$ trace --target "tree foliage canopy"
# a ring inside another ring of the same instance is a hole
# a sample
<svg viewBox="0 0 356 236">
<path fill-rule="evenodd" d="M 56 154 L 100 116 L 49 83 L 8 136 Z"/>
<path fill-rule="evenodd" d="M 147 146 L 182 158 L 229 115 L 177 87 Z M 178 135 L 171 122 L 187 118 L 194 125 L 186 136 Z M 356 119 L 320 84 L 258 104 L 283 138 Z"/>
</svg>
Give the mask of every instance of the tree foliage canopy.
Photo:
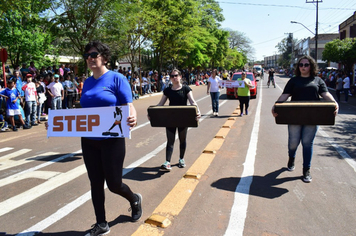
<svg viewBox="0 0 356 236">
<path fill-rule="evenodd" d="M 324 50 L 322 54 L 322 59 L 324 60 L 338 63 L 342 63 L 347 71 L 350 72 L 352 69 L 353 64 L 356 62 L 356 39 L 347 38 L 346 39 L 340 40 L 341 39 L 336 39 L 332 41 L 327 43 Z"/>
<path fill-rule="evenodd" d="M 216 0 L 76 0 L 27 0 L 19 1 L 12 0 L 0 2 L 0 30 L 5 33 L 0 35 L 0 45 L 8 49 L 10 61 L 13 65 L 32 60 L 37 64 L 44 64 L 44 54 L 78 56 L 83 53 L 85 45 L 90 41 L 98 39 L 106 43 L 111 47 L 113 56 L 112 64 L 122 58 L 136 65 L 141 58 L 142 53 L 152 58 L 151 68 L 160 70 L 164 68 L 183 67 L 194 68 L 223 67 L 228 69 L 240 67 L 246 60 L 246 54 L 251 51 L 250 40 L 242 33 L 224 30 L 220 28 L 220 24 L 224 19 L 221 8 Z"/>
</svg>

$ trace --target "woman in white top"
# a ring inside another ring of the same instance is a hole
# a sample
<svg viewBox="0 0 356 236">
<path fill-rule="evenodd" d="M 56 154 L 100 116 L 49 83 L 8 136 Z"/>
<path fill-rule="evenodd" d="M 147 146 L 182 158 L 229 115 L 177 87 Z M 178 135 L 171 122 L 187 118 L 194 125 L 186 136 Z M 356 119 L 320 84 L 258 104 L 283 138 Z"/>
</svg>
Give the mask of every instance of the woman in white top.
<svg viewBox="0 0 356 236">
<path fill-rule="evenodd" d="M 213 116 L 218 116 L 219 108 L 219 102 L 220 90 L 219 81 L 221 80 L 219 76 L 217 76 L 217 71 L 215 68 L 212 72 L 212 75 L 209 77 L 207 89 L 207 93 L 208 95 L 210 91 L 211 100 L 212 102 Z"/>
<path fill-rule="evenodd" d="M 349 102 L 348 101 L 348 99 L 350 88 L 350 79 L 346 73 L 345 76 L 343 80 L 343 86 L 345 97 L 345 103 Z"/>
</svg>

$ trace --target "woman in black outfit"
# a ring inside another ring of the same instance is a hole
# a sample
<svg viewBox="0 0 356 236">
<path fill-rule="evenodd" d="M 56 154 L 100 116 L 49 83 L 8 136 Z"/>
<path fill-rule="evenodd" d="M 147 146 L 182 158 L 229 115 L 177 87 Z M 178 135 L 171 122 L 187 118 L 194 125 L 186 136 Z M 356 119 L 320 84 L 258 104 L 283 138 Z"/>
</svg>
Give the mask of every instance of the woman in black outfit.
<svg viewBox="0 0 356 236">
<path fill-rule="evenodd" d="M 287 83 L 281 96 L 277 100 L 277 102 L 285 102 L 290 96 L 292 101 L 320 101 L 320 96 L 326 101 L 335 101 L 335 116 L 337 115 L 338 109 L 338 105 L 331 94 L 329 93 L 325 83 L 322 79 L 317 76 L 317 65 L 313 58 L 309 56 L 303 56 L 298 61 L 295 72 L 296 76 L 290 79 Z M 312 182 L 312 178 L 310 171 L 313 149 L 313 144 L 318 128 L 316 125 L 298 125 L 288 124 L 288 152 L 289 158 L 287 166 L 289 171 L 293 171 L 295 168 L 295 159 L 297 148 L 301 142 L 302 143 L 303 151 L 303 175 L 302 180 L 307 183 Z M 275 106 L 272 106 L 272 113 L 275 118 L 278 114 L 274 110 Z"/>
<path fill-rule="evenodd" d="M 201 116 L 199 109 L 196 102 L 193 97 L 192 89 L 186 85 L 182 85 L 182 79 L 181 72 L 175 68 L 171 73 L 170 78 L 172 82 L 172 86 L 170 86 L 164 90 L 161 100 L 157 105 L 162 107 L 166 102 L 168 97 L 170 106 L 176 106 L 187 105 L 187 99 L 191 103 L 189 104 L 197 106 L 198 112 L 196 119 L 199 120 Z M 166 151 L 166 162 L 162 164 L 161 169 L 171 171 L 171 158 L 173 151 L 176 130 L 178 129 L 178 134 L 180 142 L 180 157 L 178 166 L 183 169 L 186 165 L 185 164 L 184 156 L 186 148 L 186 139 L 188 127 L 166 127 L 167 142 Z"/>
</svg>

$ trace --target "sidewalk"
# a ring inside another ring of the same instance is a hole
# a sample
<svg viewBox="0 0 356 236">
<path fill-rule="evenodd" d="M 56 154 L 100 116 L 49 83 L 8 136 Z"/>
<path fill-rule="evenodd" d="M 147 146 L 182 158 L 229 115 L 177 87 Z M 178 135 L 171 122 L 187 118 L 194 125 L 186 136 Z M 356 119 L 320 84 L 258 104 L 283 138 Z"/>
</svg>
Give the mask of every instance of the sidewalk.
<svg viewBox="0 0 356 236">
<path fill-rule="evenodd" d="M 356 106 L 356 97 L 350 96 L 348 97 L 348 101 L 347 103 L 343 102 L 345 101 L 345 97 L 344 93 L 341 93 L 340 96 L 340 102 L 338 103 L 340 107 L 342 106 L 349 105 Z M 336 100 L 337 100 L 336 91 L 335 89 L 328 87 L 329 92 L 332 94 L 335 99 Z"/>
</svg>

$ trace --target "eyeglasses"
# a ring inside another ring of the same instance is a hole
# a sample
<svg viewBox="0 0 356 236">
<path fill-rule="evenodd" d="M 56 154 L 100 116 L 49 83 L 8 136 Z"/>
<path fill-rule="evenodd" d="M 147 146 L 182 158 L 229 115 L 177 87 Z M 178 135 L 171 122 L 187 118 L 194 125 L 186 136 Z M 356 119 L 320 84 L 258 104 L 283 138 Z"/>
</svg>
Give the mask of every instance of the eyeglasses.
<svg viewBox="0 0 356 236">
<path fill-rule="evenodd" d="M 175 75 L 170 75 L 171 79 L 172 78 L 180 76 L 177 74 L 173 74 Z"/>
<path fill-rule="evenodd" d="M 307 63 L 302 64 L 304 63 L 299 63 L 299 67 L 304 67 L 302 66 L 307 67 L 311 66 L 309 65 L 311 64 Z"/>
<path fill-rule="evenodd" d="M 100 54 L 97 52 L 93 52 L 89 53 L 83 54 L 84 59 L 88 59 L 90 55 L 91 58 L 97 58 Z"/>
</svg>

